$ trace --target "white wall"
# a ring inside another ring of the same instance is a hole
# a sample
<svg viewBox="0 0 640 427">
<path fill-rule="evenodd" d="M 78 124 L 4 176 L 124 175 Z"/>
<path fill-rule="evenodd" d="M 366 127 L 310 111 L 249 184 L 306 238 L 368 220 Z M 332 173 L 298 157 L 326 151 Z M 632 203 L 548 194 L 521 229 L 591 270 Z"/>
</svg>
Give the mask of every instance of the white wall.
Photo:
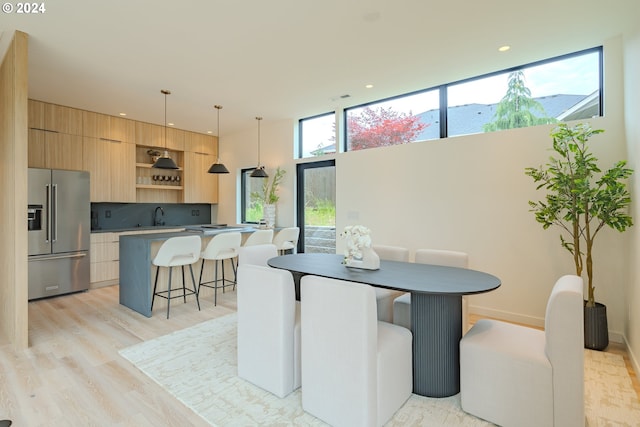
<svg viewBox="0 0 640 427">
<path fill-rule="evenodd" d="M 548 295 L 555 281 L 561 275 L 574 272 L 571 256 L 559 245 L 559 230 L 543 230 L 528 210 L 528 200 L 539 200 L 544 194 L 536 191 L 533 181 L 523 173 L 525 168 L 545 163 L 549 155 L 551 127 L 535 127 L 493 133 L 458 137 L 442 140 L 338 154 L 336 158 L 337 174 L 337 227 L 358 223 L 372 228 L 374 242 L 405 246 L 413 250 L 426 247 L 460 250 L 470 253 L 470 267 L 497 275 L 504 282 L 499 290 L 483 295 L 473 296 L 470 301 L 473 311 L 541 326 Z M 631 234 L 604 230 L 598 238 L 594 251 L 595 264 L 596 298 L 608 306 L 611 339 L 620 341 L 626 314 L 625 289 L 628 282 L 628 244 Z M 607 131 L 593 140 L 594 151 L 604 166 L 627 157 L 623 124 L 622 67 L 622 39 L 616 38 L 605 43 L 605 64 L 606 117 L 590 120 L 593 128 L 602 128 Z M 295 122 L 285 121 L 270 124 L 265 118 L 262 128 L 262 160 L 270 170 L 281 164 L 290 172 L 282 188 L 282 197 L 278 213 L 278 225 L 289 225 L 294 223 L 294 174 L 293 145 Z M 237 178 L 232 172 L 237 168 L 256 165 L 256 130 L 221 138 L 220 146 L 222 158 L 233 174 L 220 180 L 219 221 L 231 223 L 236 222 L 236 207 L 224 201 L 236 200 Z"/>
<path fill-rule="evenodd" d="M 626 285 L 626 299 L 629 307 L 635 308 L 628 311 L 625 334 L 630 355 L 636 372 L 640 372 L 640 309 L 640 265 L 637 261 L 640 253 L 640 209 L 640 46 L 640 28 L 636 33 L 625 38 L 624 52 L 625 66 L 624 78 L 625 90 L 625 125 L 629 154 L 630 166 L 636 170 L 631 183 L 633 205 L 632 210 L 636 224 L 631 230 L 630 261 L 630 278 Z"/>
<path fill-rule="evenodd" d="M 289 120 L 271 122 L 266 116 L 260 123 L 260 159 L 271 179 L 278 165 L 287 171 L 279 190 L 280 200 L 277 206 L 277 213 L 276 226 L 293 226 L 295 222 L 294 188 L 295 176 L 295 164 L 293 160 L 293 123 Z M 240 169 L 255 167 L 257 162 L 258 150 L 258 125 L 255 119 L 253 127 L 244 132 L 221 137 L 219 144 L 220 159 L 229 170 L 231 174 L 219 176 L 219 203 L 217 209 L 217 217 L 212 220 L 220 223 L 235 224 L 240 222 L 240 200 L 239 196 L 240 180 Z"/>
</svg>

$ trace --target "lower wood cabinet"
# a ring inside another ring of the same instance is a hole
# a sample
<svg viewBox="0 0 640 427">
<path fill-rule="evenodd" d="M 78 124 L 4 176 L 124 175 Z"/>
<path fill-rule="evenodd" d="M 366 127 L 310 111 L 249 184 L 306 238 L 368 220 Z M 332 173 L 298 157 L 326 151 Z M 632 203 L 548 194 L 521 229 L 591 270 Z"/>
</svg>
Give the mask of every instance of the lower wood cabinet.
<svg viewBox="0 0 640 427">
<path fill-rule="evenodd" d="M 117 284 L 119 281 L 119 239 L 121 235 L 154 233 L 163 232 L 175 232 L 184 230 L 184 228 L 166 229 L 160 230 L 153 229 L 116 232 L 90 233 L 90 288 L 95 288 Z"/>
</svg>

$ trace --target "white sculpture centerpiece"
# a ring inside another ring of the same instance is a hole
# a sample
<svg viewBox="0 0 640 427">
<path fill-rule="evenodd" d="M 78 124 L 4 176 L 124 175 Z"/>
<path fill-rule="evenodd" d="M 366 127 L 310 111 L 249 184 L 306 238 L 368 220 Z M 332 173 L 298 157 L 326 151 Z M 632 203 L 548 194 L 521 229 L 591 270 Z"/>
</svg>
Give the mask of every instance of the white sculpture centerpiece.
<svg viewBox="0 0 640 427">
<path fill-rule="evenodd" d="M 379 269 L 380 265 L 380 261 L 379 257 L 371 247 L 371 233 L 370 229 L 361 225 L 355 225 L 351 226 L 346 226 L 340 236 L 345 239 L 346 244 L 344 253 L 345 255 L 343 262 L 347 267 L 375 270 Z"/>
</svg>

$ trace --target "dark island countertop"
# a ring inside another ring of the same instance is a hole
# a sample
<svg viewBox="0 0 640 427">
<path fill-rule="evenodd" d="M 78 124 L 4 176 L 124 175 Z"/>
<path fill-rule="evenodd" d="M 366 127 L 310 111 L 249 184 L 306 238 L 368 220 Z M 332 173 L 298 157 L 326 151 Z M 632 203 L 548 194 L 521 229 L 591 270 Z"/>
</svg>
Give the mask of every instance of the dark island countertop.
<svg viewBox="0 0 640 427">
<path fill-rule="evenodd" d="M 235 231 L 239 231 L 244 234 L 249 234 L 254 232 L 257 228 L 244 226 L 205 227 L 189 226 L 189 228 L 182 231 L 121 235 L 119 241 L 119 249 L 120 253 L 119 272 L 120 281 L 119 290 L 119 302 L 145 316 L 151 317 L 151 304 L 153 288 L 153 268 L 151 261 L 162 242 L 172 237 L 192 235 L 201 235 L 203 248 L 215 234 Z M 194 271 L 200 268 L 199 264 L 194 267 Z"/>
</svg>

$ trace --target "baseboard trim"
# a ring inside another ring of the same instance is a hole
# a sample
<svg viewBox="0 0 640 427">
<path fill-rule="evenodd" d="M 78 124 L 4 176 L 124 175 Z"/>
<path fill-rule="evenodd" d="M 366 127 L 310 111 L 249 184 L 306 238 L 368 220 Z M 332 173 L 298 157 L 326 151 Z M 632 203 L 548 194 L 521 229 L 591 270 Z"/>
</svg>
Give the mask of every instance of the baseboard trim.
<svg viewBox="0 0 640 427">
<path fill-rule="evenodd" d="M 624 344 L 626 348 L 632 367 L 635 372 L 637 378 L 640 378 L 640 364 L 638 359 L 634 353 L 630 345 L 625 336 L 624 339 Z"/>
</svg>

